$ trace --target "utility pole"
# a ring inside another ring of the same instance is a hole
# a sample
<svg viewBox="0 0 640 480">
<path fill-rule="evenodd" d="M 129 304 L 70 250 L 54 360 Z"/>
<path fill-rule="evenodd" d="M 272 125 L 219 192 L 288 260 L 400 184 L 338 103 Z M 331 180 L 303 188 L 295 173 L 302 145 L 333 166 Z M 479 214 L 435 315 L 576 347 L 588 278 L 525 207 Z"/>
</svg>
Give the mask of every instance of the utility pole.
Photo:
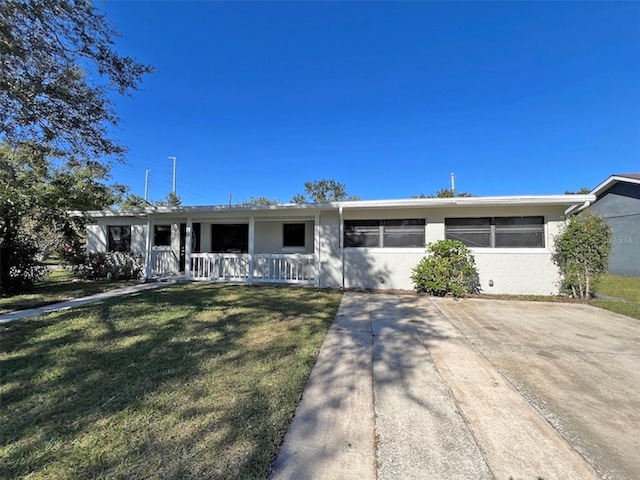
<svg viewBox="0 0 640 480">
<path fill-rule="evenodd" d="M 144 199 L 146 201 L 148 201 L 148 195 L 149 177 L 150 171 L 151 170 L 147 169 L 145 175 L 145 180 Z"/>
<path fill-rule="evenodd" d="M 172 191 L 175 195 L 176 191 L 176 164 L 177 160 L 175 156 L 171 156 L 167 158 L 174 160 L 173 161 L 173 187 Z"/>
<path fill-rule="evenodd" d="M 455 175 L 452 171 L 451 176 L 451 190 L 453 194 L 454 197 L 455 195 Z"/>
</svg>

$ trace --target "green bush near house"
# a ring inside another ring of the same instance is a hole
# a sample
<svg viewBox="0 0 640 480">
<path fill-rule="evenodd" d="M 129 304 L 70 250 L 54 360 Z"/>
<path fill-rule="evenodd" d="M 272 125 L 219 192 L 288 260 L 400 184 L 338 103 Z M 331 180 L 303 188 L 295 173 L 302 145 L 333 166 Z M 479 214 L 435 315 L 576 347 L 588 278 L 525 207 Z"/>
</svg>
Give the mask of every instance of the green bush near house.
<svg viewBox="0 0 640 480">
<path fill-rule="evenodd" d="M 412 271 L 411 279 L 417 292 L 438 296 L 444 296 L 448 294 L 458 297 L 471 293 L 477 293 L 479 289 L 479 281 L 474 256 L 462 242 L 451 240 L 441 240 L 427 245 L 428 256 L 424 257 Z"/>
</svg>

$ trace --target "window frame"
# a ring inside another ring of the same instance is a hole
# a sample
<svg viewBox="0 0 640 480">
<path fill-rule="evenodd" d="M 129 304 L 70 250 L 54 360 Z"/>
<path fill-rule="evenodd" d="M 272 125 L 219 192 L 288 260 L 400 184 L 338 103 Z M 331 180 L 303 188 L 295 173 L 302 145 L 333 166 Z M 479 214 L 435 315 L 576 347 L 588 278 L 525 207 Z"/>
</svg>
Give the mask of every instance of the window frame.
<svg viewBox="0 0 640 480">
<path fill-rule="evenodd" d="M 131 252 L 132 250 L 131 244 L 132 230 L 131 225 L 107 225 L 107 252 Z M 114 240 L 115 234 L 112 232 L 116 229 L 119 229 L 120 231 L 118 240 Z M 124 245 L 124 247 L 116 247 L 116 242 L 120 243 Z"/>
<path fill-rule="evenodd" d="M 359 249 L 376 248 L 389 250 L 392 249 L 409 249 L 418 248 L 423 249 L 426 242 L 426 228 L 427 222 L 425 218 L 401 218 L 399 219 L 356 219 L 344 220 L 343 225 L 343 245 L 345 249 Z M 415 244 L 409 245 L 389 245 L 389 237 L 394 233 L 398 234 L 417 235 L 421 235 L 421 241 L 419 245 Z M 361 235 L 365 238 L 376 239 L 375 245 L 364 242 L 359 242 L 352 237 L 357 234 L 356 228 L 361 228 Z"/>
<path fill-rule="evenodd" d="M 547 242 L 546 233 L 547 226 L 546 217 L 542 215 L 524 215 L 520 216 L 479 217 L 445 217 L 445 239 L 449 239 L 461 241 L 471 249 L 507 249 L 511 250 L 518 249 L 546 249 Z M 461 222 L 465 220 L 489 220 L 489 229 L 487 232 L 489 236 L 489 241 L 487 246 L 471 246 L 459 238 L 451 238 L 448 223 L 451 221 Z M 508 233 L 510 226 L 520 230 L 529 230 L 540 235 L 541 244 L 535 245 L 509 245 L 499 244 L 498 235 L 502 233 Z M 519 224 L 515 223 L 511 225 L 499 223 L 507 219 L 524 219 L 539 220 L 541 223 Z"/>
</svg>

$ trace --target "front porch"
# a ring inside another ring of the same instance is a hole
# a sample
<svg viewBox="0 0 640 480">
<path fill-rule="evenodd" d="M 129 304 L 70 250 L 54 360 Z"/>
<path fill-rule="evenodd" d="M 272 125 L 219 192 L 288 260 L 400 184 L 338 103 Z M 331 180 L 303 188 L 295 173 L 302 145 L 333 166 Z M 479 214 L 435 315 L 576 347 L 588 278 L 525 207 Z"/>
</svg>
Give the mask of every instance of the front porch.
<svg viewBox="0 0 640 480">
<path fill-rule="evenodd" d="M 147 229 L 147 244 L 145 262 L 145 275 L 147 279 L 182 274 L 186 280 L 255 283 L 270 283 L 319 285 L 320 270 L 319 251 L 319 217 L 298 215 L 291 218 L 275 217 L 256 217 L 215 220 L 208 218 L 177 218 L 171 219 L 149 218 Z"/>
</svg>

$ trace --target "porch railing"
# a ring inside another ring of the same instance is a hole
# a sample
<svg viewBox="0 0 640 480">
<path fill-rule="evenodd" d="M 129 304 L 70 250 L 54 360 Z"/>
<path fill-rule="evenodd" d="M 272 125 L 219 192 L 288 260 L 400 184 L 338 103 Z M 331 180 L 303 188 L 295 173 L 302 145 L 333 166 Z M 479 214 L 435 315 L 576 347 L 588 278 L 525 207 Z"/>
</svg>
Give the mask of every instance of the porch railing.
<svg viewBox="0 0 640 480">
<path fill-rule="evenodd" d="M 178 260 L 174 252 L 170 250 L 152 250 L 151 255 L 151 273 L 156 276 L 173 275 L 178 274 L 179 266 Z"/>
<path fill-rule="evenodd" d="M 196 280 L 211 280 L 253 282 L 286 283 L 297 283 L 312 284 L 315 280 L 315 254 L 254 254 L 192 253 L 191 258 L 191 279 Z"/>
</svg>

